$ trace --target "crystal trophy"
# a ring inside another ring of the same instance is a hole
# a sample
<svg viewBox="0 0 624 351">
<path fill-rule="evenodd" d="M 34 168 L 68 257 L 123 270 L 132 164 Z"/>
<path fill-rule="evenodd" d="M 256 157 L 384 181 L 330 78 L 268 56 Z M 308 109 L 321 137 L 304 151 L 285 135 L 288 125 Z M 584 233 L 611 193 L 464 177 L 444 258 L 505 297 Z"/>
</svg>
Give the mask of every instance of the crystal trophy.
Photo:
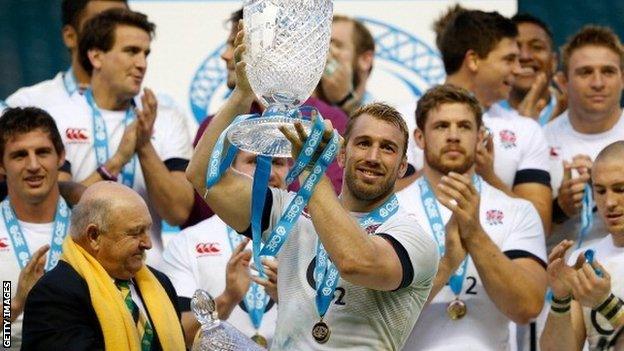
<svg viewBox="0 0 624 351">
<path fill-rule="evenodd" d="M 265 350 L 230 324 L 224 321 L 220 321 L 217 314 L 215 301 L 209 293 L 203 290 L 199 289 L 194 293 L 191 303 L 191 307 L 201 326 L 195 338 L 192 349 L 194 351 L 256 351 Z"/>
<path fill-rule="evenodd" d="M 246 0 L 243 9 L 246 51 L 244 57 L 249 82 L 260 103 L 264 105 L 266 111 L 258 118 L 251 118 L 232 126 L 228 133 L 228 140 L 239 149 L 258 154 L 276 157 L 290 157 L 291 144 L 277 128 L 283 124 L 294 131 L 293 123 L 300 120 L 308 133 L 311 127 L 311 122 L 300 118 L 297 109 L 311 94 L 319 82 L 325 66 L 330 42 L 333 5 L 331 0 Z"/>
</svg>

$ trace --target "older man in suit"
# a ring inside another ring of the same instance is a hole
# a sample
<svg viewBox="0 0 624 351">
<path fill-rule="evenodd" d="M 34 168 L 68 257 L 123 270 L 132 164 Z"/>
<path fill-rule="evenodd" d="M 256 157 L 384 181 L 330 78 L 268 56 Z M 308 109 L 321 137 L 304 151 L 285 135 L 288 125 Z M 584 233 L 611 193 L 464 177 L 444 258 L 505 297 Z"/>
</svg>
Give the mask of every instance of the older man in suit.
<svg viewBox="0 0 624 351">
<path fill-rule="evenodd" d="M 79 203 L 73 208 L 70 234 L 63 244 L 63 254 L 57 267 L 44 275 L 31 291 L 26 301 L 23 336 L 23 350 L 100 350 L 184 350 L 184 344 L 176 293 L 168 278 L 161 273 L 144 265 L 145 251 L 151 248 L 150 229 L 152 222 L 146 204 L 139 195 L 121 184 L 110 182 L 101 182 L 88 187 Z"/>
</svg>

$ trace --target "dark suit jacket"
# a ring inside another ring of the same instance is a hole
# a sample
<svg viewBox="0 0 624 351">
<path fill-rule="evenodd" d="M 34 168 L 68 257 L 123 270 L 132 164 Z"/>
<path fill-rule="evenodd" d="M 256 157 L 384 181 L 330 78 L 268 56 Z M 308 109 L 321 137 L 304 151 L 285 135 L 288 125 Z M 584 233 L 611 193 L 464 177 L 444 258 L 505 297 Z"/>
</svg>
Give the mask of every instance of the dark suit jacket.
<svg viewBox="0 0 624 351">
<path fill-rule="evenodd" d="M 69 264 L 63 261 L 59 261 L 56 267 L 44 275 L 35 285 L 30 292 L 27 298 L 24 311 L 22 350 L 61 350 L 65 351 L 84 350 L 104 350 L 104 341 L 101 327 L 91 302 L 87 284 Z M 164 288 L 180 319 L 180 312 L 177 303 L 178 299 L 174 288 L 169 279 L 162 273 L 149 267 Z M 152 350 L 162 350 L 154 328 L 155 335 L 152 345 Z M 182 328 L 179 324 L 170 328 Z"/>
</svg>

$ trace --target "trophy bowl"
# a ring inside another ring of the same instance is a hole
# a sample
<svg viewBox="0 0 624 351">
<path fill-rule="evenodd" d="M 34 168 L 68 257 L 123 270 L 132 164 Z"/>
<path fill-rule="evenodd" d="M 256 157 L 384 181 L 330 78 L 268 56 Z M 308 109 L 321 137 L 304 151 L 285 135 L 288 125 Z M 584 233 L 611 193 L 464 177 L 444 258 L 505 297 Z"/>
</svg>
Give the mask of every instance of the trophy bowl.
<svg viewBox="0 0 624 351">
<path fill-rule="evenodd" d="M 243 58 L 247 62 L 246 71 L 250 85 L 260 102 L 265 108 L 265 112 L 259 118 L 251 118 L 232 126 L 228 133 L 228 140 L 239 149 L 258 154 L 276 157 L 290 157 L 291 144 L 277 128 L 283 124 L 294 131 L 293 124 L 297 121 L 301 122 L 308 133 L 311 127 L 311 120 L 302 118 L 296 111 L 311 94 L 319 82 L 325 66 L 330 42 L 333 5 L 331 0 L 247 0 L 244 4 L 243 11 L 246 51 Z"/>
</svg>

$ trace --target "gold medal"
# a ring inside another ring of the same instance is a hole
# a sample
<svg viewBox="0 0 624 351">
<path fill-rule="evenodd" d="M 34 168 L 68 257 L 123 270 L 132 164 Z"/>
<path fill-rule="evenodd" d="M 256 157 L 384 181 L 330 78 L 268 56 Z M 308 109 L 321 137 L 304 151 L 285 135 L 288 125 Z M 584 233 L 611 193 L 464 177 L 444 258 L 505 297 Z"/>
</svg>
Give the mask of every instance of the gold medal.
<svg viewBox="0 0 624 351">
<path fill-rule="evenodd" d="M 314 325 L 312 329 L 312 335 L 316 342 L 320 344 L 322 344 L 326 343 L 329 339 L 331 332 L 327 324 L 321 319 L 321 320 Z"/>
<path fill-rule="evenodd" d="M 458 320 L 462 318 L 466 315 L 467 311 L 467 307 L 464 301 L 460 300 L 459 298 L 456 298 L 448 304 L 447 309 L 447 313 L 450 319 L 453 320 Z"/>
<path fill-rule="evenodd" d="M 256 332 L 257 333 L 250 338 L 257 344 L 265 348 L 268 348 L 268 344 L 267 339 L 258 333 Z"/>
</svg>

